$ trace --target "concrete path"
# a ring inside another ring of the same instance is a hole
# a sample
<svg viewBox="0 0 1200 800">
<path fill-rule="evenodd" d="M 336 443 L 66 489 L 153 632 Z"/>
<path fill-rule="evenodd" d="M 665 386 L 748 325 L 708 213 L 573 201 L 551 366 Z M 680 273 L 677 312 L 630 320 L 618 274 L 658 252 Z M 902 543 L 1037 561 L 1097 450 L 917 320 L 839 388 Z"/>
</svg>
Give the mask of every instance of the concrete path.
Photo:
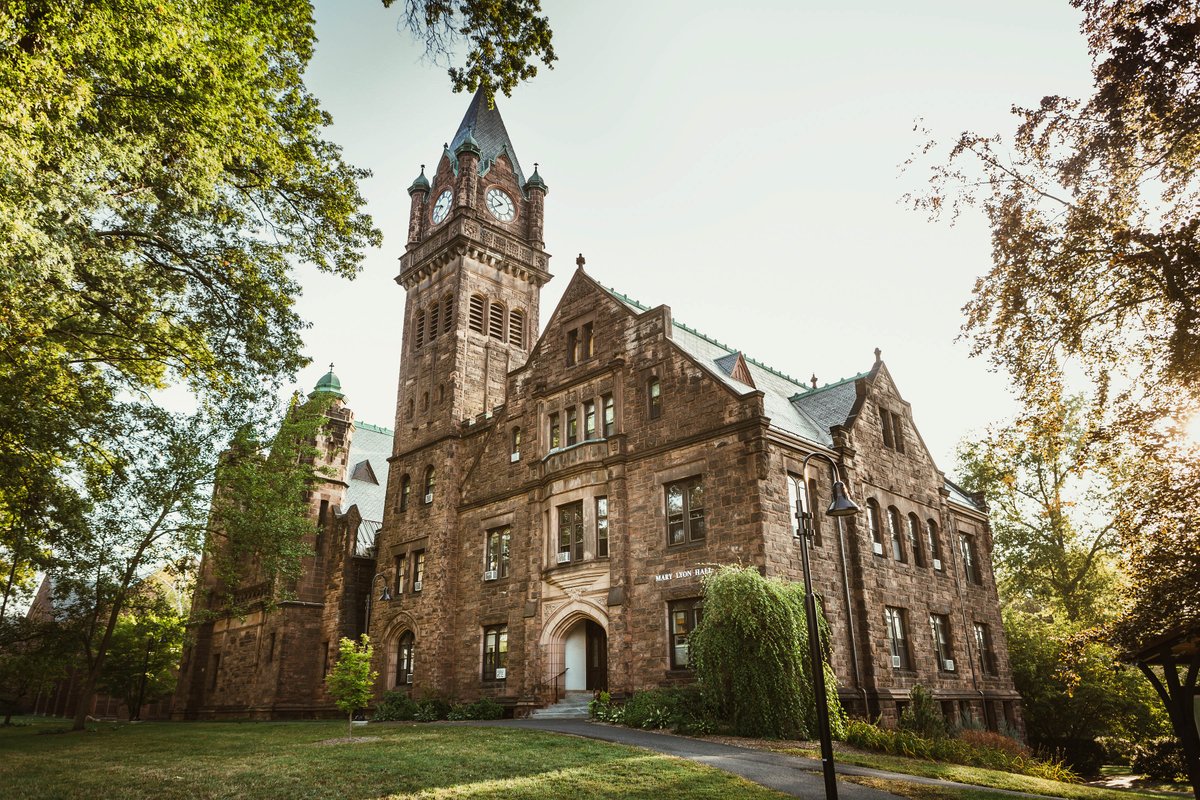
<svg viewBox="0 0 1200 800">
<path fill-rule="evenodd" d="M 638 747 L 683 758 L 723 770 L 792 796 L 818 800 L 825 797 L 820 760 L 723 744 L 706 740 L 576 720 L 526 720 L 465 723 L 470 724 L 521 728 L 574 735 Z M 1045 800 L 1045 796 L 985 787 L 843 764 L 836 764 L 837 774 L 864 776 L 951 788 L 981 790 L 1016 797 L 1036 798 Z M 846 800 L 897 800 L 896 796 L 848 781 L 838 781 L 839 798 Z"/>
</svg>

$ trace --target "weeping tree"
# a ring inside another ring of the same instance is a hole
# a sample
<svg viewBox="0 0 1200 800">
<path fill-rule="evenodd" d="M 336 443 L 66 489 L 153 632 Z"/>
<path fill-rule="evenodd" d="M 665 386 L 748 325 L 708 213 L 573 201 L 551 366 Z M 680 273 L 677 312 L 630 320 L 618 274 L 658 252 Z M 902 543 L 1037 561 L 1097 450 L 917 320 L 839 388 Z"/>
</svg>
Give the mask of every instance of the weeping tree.
<svg viewBox="0 0 1200 800">
<path fill-rule="evenodd" d="M 813 738 L 817 727 L 804 605 L 804 585 L 762 577 L 755 568 L 727 565 L 705 578 L 704 617 L 689 638 L 692 662 L 706 700 L 737 735 L 779 738 Z M 826 659 L 823 665 L 828 693 L 828 707 L 832 734 L 839 738 L 844 731 L 845 716 L 835 693 L 836 678 Z M 828 656 L 829 630 L 822 612 L 818 615 L 823 652 Z"/>
</svg>

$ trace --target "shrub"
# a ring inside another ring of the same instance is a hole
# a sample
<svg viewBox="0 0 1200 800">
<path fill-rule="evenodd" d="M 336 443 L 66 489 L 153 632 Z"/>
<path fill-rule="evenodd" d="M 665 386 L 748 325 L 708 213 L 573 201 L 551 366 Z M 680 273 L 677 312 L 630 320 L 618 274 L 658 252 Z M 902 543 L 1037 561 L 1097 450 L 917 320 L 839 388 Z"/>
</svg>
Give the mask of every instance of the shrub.
<svg viewBox="0 0 1200 800">
<path fill-rule="evenodd" d="M 1105 763 L 1105 747 L 1092 738 L 1060 738 L 1037 742 L 1038 753 L 1062 760 L 1074 771 L 1082 775 L 1094 776 L 1099 774 L 1101 766 Z"/>
<path fill-rule="evenodd" d="M 698 686 L 692 684 L 687 686 L 648 690 L 636 693 L 629 698 L 623 706 L 615 704 L 608 693 L 604 692 L 589 704 L 589 711 L 593 717 L 599 720 L 632 727 L 652 729 L 669 728 L 678 733 L 701 735 L 711 733 L 715 728 L 713 712 L 705 703 L 703 694 Z"/>
<path fill-rule="evenodd" d="M 1002 751 L 1012 758 L 1022 757 L 1029 758 L 1033 753 L 1027 746 L 1016 740 L 1000 733 L 983 730 L 964 730 L 959 733 L 957 738 L 975 747 L 979 747 Z"/>
<path fill-rule="evenodd" d="M 377 721 L 410 721 L 415 719 L 418 707 L 416 702 L 409 697 L 406 692 L 396 691 L 391 691 L 384 694 L 383 698 L 376 708 L 373 719 Z"/>
<path fill-rule="evenodd" d="M 624 724 L 623 706 L 614 703 L 608 691 L 603 691 L 589 703 L 589 715 L 596 720 L 613 724 Z"/>
<path fill-rule="evenodd" d="M 852 720 L 846 726 L 845 742 L 861 748 L 906 757 L 942 761 L 1024 774 L 1070 783 L 1078 782 L 1079 778 L 1073 771 L 1061 763 L 1034 759 L 1016 743 L 1006 737 L 973 731 L 964 734 L 969 738 L 955 738 L 927 739 L 905 730 L 886 730 L 862 721 Z"/>
<path fill-rule="evenodd" d="M 465 706 L 465 719 L 476 720 L 491 720 L 500 719 L 504 716 L 505 710 L 501 704 L 489 697 L 482 697 Z"/>
<path fill-rule="evenodd" d="M 910 694 L 911 704 L 902 712 L 899 722 L 900 729 L 909 731 L 928 739 L 939 739 L 945 737 L 948 732 L 946 721 L 938 703 L 926 688 L 918 684 L 912 688 Z"/>
<path fill-rule="evenodd" d="M 667 696 L 667 690 L 656 689 L 636 693 L 627 700 L 623 708 L 624 724 L 630 727 L 650 729 L 659 729 L 669 727 L 671 718 L 670 702 Z"/>
<path fill-rule="evenodd" d="M 447 719 L 451 709 L 450 703 L 444 699 L 438 698 L 425 698 L 418 701 L 414 719 L 419 722 L 430 722 Z"/>
<path fill-rule="evenodd" d="M 470 719 L 468 715 L 466 704 L 460 703 L 451 704 L 451 705 L 447 715 L 447 720 L 452 721 L 460 721 Z"/>
<path fill-rule="evenodd" d="M 1182 745 L 1178 740 L 1171 737 L 1162 737 L 1146 743 L 1135 748 L 1132 766 L 1132 772 L 1165 781 L 1186 780 L 1187 776 Z"/>
</svg>

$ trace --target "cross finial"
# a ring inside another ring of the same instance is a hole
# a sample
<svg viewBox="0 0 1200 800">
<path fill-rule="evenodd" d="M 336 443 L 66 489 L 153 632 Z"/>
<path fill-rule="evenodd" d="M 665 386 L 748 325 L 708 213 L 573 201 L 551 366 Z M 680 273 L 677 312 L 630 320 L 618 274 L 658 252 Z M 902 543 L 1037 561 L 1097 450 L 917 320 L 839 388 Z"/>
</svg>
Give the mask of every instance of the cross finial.
<svg viewBox="0 0 1200 800">
<path fill-rule="evenodd" d="M 332 361 L 329 366 L 329 371 L 332 372 L 333 372 L 334 368 L 334 364 Z"/>
<path fill-rule="evenodd" d="M 585 265 L 586 261 L 582 253 L 580 253 L 576 260 L 577 267 L 581 268 Z"/>
<path fill-rule="evenodd" d="M 876 363 L 881 363 L 881 349 L 877 347 L 874 351 L 875 359 Z"/>
<path fill-rule="evenodd" d="M 814 372 L 810 379 L 812 387 L 817 389 L 818 379 Z"/>
</svg>

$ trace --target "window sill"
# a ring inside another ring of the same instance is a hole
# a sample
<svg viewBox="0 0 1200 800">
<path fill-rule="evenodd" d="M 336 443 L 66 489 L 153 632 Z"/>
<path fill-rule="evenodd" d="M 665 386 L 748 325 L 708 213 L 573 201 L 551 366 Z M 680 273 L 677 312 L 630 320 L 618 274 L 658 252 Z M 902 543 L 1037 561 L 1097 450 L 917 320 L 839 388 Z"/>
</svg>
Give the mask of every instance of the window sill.
<svg viewBox="0 0 1200 800">
<path fill-rule="evenodd" d="M 702 549 L 707 543 L 707 538 L 703 538 L 686 542 L 675 544 L 667 543 L 666 547 L 668 552 L 686 551 L 692 549 Z"/>
</svg>

